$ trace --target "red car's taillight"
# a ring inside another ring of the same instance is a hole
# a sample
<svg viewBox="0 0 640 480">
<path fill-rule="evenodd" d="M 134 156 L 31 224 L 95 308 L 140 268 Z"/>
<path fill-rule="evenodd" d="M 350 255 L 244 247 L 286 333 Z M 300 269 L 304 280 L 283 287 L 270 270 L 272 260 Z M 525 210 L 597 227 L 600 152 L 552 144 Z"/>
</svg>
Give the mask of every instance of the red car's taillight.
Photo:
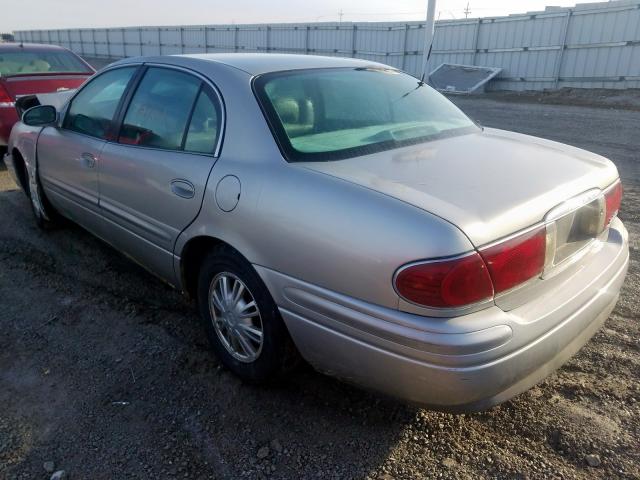
<svg viewBox="0 0 640 480">
<path fill-rule="evenodd" d="M 409 301 L 426 307 L 443 308 L 456 308 L 480 302 L 492 298 L 494 294 L 506 291 L 541 274 L 545 264 L 546 244 L 546 229 L 541 227 L 480 250 L 471 254 L 457 259 L 419 263 L 402 268 L 395 277 L 395 287 L 400 296 Z"/>
<path fill-rule="evenodd" d="M 605 197 L 605 228 L 609 225 L 611 221 L 617 214 L 620 208 L 623 194 L 623 190 L 621 182 L 618 180 L 615 184 L 606 191 L 604 195 Z"/>
<path fill-rule="evenodd" d="M 0 107 L 4 107 L 13 106 L 14 104 L 14 100 L 10 95 L 2 84 L 0 84 Z"/>
<path fill-rule="evenodd" d="M 535 229 L 479 251 L 488 268 L 493 282 L 495 293 L 504 292 L 539 275 L 543 270 L 545 264 L 546 244 L 546 228 L 542 226 Z"/>
<path fill-rule="evenodd" d="M 480 255 L 475 252 L 469 255 L 457 259 L 427 262 L 408 266 L 400 270 L 395 278 L 395 285 L 398 293 L 408 301 L 427 307 L 446 308 L 458 307 L 478 302 L 493 297 L 493 288 L 487 268 Z"/>
</svg>

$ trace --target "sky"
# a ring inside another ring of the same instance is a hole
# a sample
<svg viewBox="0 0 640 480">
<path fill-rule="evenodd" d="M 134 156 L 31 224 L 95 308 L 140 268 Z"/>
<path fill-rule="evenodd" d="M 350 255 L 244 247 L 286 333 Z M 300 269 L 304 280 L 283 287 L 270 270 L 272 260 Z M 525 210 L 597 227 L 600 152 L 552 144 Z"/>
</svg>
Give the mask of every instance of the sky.
<svg viewBox="0 0 640 480">
<path fill-rule="evenodd" d="M 0 32 L 9 32 L 13 30 L 168 25 L 194 25 L 209 24 L 289 22 L 383 21 L 420 20 L 425 19 L 427 0 L 209 0 L 0 0 Z M 469 18 L 504 15 L 544 9 L 545 5 L 572 6 L 577 2 L 570 0 L 438 0 L 436 6 L 436 17 L 443 19 L 464 18 L 467 3 L 469 7 Z"/>
</svg>

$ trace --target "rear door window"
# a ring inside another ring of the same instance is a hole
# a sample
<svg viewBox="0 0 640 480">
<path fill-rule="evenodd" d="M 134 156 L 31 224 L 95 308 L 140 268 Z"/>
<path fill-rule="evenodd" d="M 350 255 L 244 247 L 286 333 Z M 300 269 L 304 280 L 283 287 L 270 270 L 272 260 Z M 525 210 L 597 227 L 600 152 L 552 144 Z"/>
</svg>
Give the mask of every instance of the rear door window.
<svg viewBox="0 0 640 480">
<path fill-rule="evenodd" d="M 202 82 L 197 78 L 186 73 L 171 69 L 151 67 L 146 72 L 135 92 L 128 108 L 120 131 L 119 142 L 125 144 L 158 148 L 172 150 L 182 150 L 183 141 L 196 99 L 200 91 Z M 201 132 L 205 130 L 207 123 L 203 120 L 201 127 Z"/>
<path fill-rule="evenodd" d="M 134 66 L 110 70 L 97 76 L 92 80 L 73 98 L 64 122 L 64 128 L 95 137 L 103 139 L 109 138 L 113 118 L 121 98 L 137 67 Z"/>
<path fill-rule="evenodd" d="M 217 144 L 220 132 L 220 113 L 219 102 L 212 97 L 207 91 L 201 90 L 195 105 L 187 133 L 184 145 L 184 150 L 192 152 L 203 153 L 209 154 L 213 153 Z"/>
</svg>

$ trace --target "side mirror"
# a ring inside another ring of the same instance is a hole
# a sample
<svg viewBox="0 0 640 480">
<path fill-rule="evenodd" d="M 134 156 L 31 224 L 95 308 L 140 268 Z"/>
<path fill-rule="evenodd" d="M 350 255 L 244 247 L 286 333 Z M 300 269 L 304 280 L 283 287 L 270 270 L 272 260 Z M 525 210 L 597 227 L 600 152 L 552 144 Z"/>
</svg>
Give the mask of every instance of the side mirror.
<svg viewBox="0 0 640 480">
<path fill-rule="evenodd" d="M 54 124 L 57 120 L 58 115 L 55 107 L 50 105 L 38 105 L 25 111 L 22 116 L 22 122 L 30 126 L 46 126 Z"/>
</svg>

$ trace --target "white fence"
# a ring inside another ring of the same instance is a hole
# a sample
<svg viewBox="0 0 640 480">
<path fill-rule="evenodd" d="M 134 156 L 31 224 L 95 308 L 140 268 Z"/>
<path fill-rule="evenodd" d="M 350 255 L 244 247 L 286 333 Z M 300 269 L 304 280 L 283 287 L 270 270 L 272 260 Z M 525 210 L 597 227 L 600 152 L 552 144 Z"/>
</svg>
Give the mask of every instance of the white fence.
<svg viewBox="0 0 640 480">
<path fill-rule="evenodd" d="M 490 89 L 531 90 L 565 87 L 598 88 L 640 88 L 640 0 L 623 0 L 611 2 L 579 4 L 572 8 L 547 7 L 545 11 L 490 18 L 437 21 L 430 70 L 444 62 L 504 68 L 502 74 L 489 85 Z M 87 57 L 126 57 L 130 56 L 189 53 L 244 52 L 298 53 L 357 57 L 382 62 L 416 74 L 420 70 L 424 35 L 424 22 L 418 22 L 342 23 L 214 25 L 18 31 L 14 32 L 16 41 L 59 44 Z"/>
</svg>

